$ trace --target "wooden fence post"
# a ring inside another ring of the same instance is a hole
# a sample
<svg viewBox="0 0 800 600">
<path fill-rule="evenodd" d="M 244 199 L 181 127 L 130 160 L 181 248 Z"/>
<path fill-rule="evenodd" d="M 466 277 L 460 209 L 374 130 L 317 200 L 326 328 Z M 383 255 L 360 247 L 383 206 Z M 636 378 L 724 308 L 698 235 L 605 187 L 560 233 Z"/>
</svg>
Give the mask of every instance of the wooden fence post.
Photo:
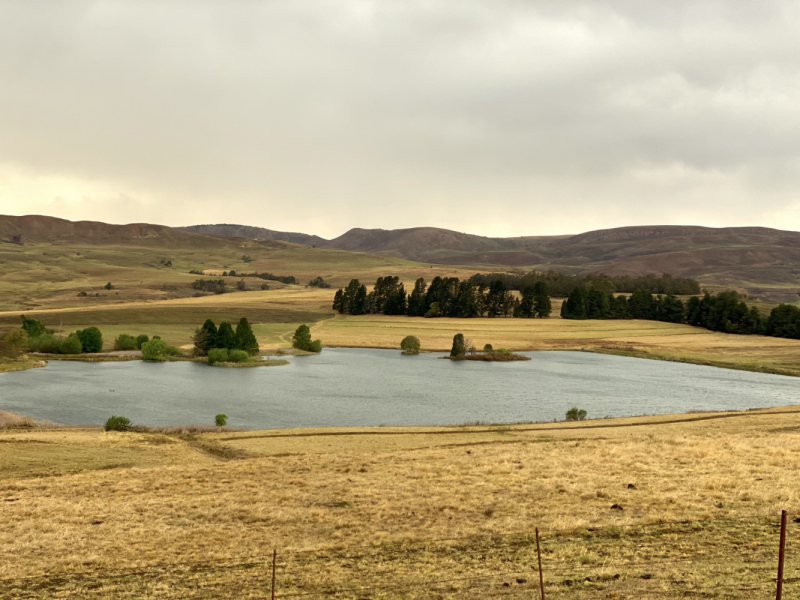
<svg viewBox="0 0 800 600">
<path fill-rule="evenodd" d="M 779 547 L 779 557 L 776 594 L 776 600 L 782 600 L 783 574 L 784 568 L 785 550 L 787 515 L 786 510 L 782 510 L 781 519 L 781 525 Z"/>
<path fill-rule="evenodd" d="M 535 530 L 536 538 L 538 565 L 540 584 L 541 600 L 545 600 L 545 595 L 543 579 L 542 567 L 540 547 L 539 538 L 539 532 L 538 527 Z"/>
</svg>

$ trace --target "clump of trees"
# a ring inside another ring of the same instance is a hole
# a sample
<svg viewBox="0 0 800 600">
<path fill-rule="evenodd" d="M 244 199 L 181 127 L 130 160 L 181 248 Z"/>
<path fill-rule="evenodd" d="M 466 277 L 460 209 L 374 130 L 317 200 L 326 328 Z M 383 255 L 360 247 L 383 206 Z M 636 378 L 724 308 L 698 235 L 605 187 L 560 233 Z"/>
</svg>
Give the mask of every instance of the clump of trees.
<svg viewBox="0 0 800 600">
<path fill-rule="evenodd" d="M 401 342 L 400 346 L 403 354 L 418 354 L 420 350 L 421 346 L 420 341 L 416 336 L 410 335 L 404 338 Z"/>
<path fill-rule="evenodd" d="M 37 320 L 28 318 L 23 315 L 21 329 L 27 336 L 26 345 L 30 351 L 52 354 L 77 354 L 90 352 L 94 353 L 102 351 L 103 343 L 103 335 L 97 327 L 91 327 L 69 334 L 66 338 L 58 337 L 47 331 L 43 324 Z"/>
<path fill-rule="evenodd" d="M 322 346 L 320 340 L 313 340 L 312 342 L 310 331 L 307 325 L 303 324 L 298 327 L 293 336 L 292 344 L 294 348 L 305 351 L 317 353 L 321 352 Z"/>
<path fill-rule="evenodd" d="M 82 330 L 78 330 L 76 334 L 81 343 L 83 353 L 96 353 L 102 351 L 103 343 L 103 337 L 101 331 L 96 327 L 93 326 Z"/>
<path fill-rule="evenodd" d="M 490 286 L 476 285 L 470 280 L 461 281 L 457 278 L 435 277 L 428 286 L 423 277 L 417 279 L 413 290 L 408 294 L 397 276 L 379 277 L 371 291 L 357 279 L 353 279 L 346 288 L 338 290 L 334 296 L 333 309 L 340 313 L 353 315 L 374 314 L 420 316 L 429 318 L 442 317 L 466 318 L 487 316 L 491 317 L 508 316 L 546 318 L 551 312 L 549 292 L 546 284 L 542 282 L 524 290 L 522 301 L 515 297 L 502 281 L 495 281 Z"/>
<path fill-rule="evenodd" d="M 566 301 L 562 304 L 561 317 L 567 319 L 642 319 L 678 323 L 685 323 L 685 307 L 683 302 L 673 294 L 653 296 L 650 292 L 642 289 L 635 290 L 630 296 L 607 294 L 601 290 L 576 287 L 570 293 Z"/>
<path fill-rule="evenodd" d="M 114 350 L 119 351 L 123 351 L 138 350 L 137 338 L 131 335 L 122 333 L 115 339 L 114 346 Z"/>
<path fill-rule="evenodd" d="M 777 307 L 763 324 L 757 307 L 748 307 L 737 292 L 729 291 L 712 295 L 707 293 L 701 298 L 696 297 L 690 298 L 687 307 L 687 320 L 689 324 L 715 331 L 730 333 L 753 334 L 761 332 L 774 336 L 774 333 L 768 333 L 768 323 L 772 322 L 773 329 L 781 310 L 776 314 Z"/>
<path fill-rule="evenodd" d="M 224 271 L 222 274 L 223 277 L 249 277 L 258 278 L 266 280 L 278 281 L 287 284 L 296 284 L 298 280 L 293 276 L 282 276 L 269 273 L 258 273 L 256 272 L 252 273 L 236 272 L 234 269 L 229 271 Z"/>
<path fill-rule="evenodd" d="M 307 287 L 330 288 L 330 284 L 324 280 L 323 276 L 318 276 L 309 281 Z"/>
<path fill-rule="evenodd" d="M 218 294 L 222 294 L 226 292 L 226 284 L 222 279 L 216 280 L 197 279 L 190 285 L 193 289 L 206 292 Z"/>
<path fill-rule="evenodd" d="M 638 277 L 622 276 L 608 276 L 604 274 L 570 275 L 551 270 L 544 272 L 532 271 L 522 275 L 503 273 L 475 274 L 470 279 L 476 285 L 483 285 L 489 287 L 496 281 L 501 281 L 506 289 L 522 291 L 526 288 L 533 287 L 539 282 L 546 284 L 552 297 L 565 297 L 576 287 L 599 290 L 607 293 L 631 293 L 637 289 L 641 289 L 656 294 L 692 295 L 701 293 L 700 285 L 696 280 L 687 278 L 674 278 L 668 274 L 664 274 L 659 277 L 653 274 Z"/>
<path fill-rule="evenodd" d="M 21 327 L 10 330 L 0 337 L 0 356 L 7 358 L 15 359 L 24 354 L 27 347 L 28 337 L 28 333 Z"/>
<path fill-rule="evenodd" d="M 247 319 L 242 317 L 234 330 L 229 322 L 221 322 L 218 329 L 212 319 L 207 319 L 202 326 L 195 331 L 194 338 L 194 353 L 199 356 L 210 356 L 210 351 L 214 349 L 223 349 L 227 351 L 237 350 L 242 351 L 247 355 L 256 355 L 259 351 L 258 342 Z"/>
</svg>

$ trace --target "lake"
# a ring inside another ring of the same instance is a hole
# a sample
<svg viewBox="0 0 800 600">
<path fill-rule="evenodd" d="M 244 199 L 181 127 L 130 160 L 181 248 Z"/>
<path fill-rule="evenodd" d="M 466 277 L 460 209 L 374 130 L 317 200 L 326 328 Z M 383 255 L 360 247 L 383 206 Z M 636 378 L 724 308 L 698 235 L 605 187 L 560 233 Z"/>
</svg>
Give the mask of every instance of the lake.
<svg viewBox="0 0 800 600">
<path fill-rule="evenodd" d="M 192 362 L 161 363 L 127 362 L 92 363 L 53 361 L 47 367 L 0 375 L 0 408 L 65 424 L 100 424 L 112 415 L 125 415 L 135 423 L 149 425 L 212 424 L 215 413 L 227 413 L 230 426 L 251 428 L 452 424 L 480 421 L 499 422 L 561 420 L 572 405 L 587 410 L 590 418 L 647 414 L 679 413 L 694 410 L 740 409 L 795 404 L 800 400 L 800 378 L 590 353 L 545 351 L 526 353 L 532 361 L 499 363 L 439 360 L 441 354 L 401 355 L 399 351 L 366 349 L 325 349 L 321 355 L 290 358 L 291 365 L 259 368 L 218 368 Z"/>
</svg>

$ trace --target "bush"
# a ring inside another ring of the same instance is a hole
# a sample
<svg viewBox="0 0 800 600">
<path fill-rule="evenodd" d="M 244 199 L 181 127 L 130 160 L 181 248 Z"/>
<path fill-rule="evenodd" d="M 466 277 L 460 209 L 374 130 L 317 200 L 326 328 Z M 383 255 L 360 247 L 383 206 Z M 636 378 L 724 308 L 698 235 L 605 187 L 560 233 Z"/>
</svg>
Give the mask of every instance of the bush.
<svg viewBox="0 0 800 600">
<path fill-rule="evenodd" d="M 107 290 L 113 290 L 114 288 L 114 287 L 111 282 L 109 282 L 103 287 Z"/>
<path fill-rule="evenodd" d="M 246 351 L 242 350 L 235 349 L 228 351 L 228 362 L 238 363 L 243 362 L 247 362 L 249 359 L 249 355 Z"/>
<path fill-rule="evenodd" d="M 83 350 L 81 342 L 77 334 L 72 333 L 64 340 L 60 342 L 58 350 L 61 354 L 80 354 Z"/>
<path fill-rule="evenodd" d="M 224 414 L 217 414 L 215 417 L 215 425 L 218 427 L 223 427 L 227 425 L 227 422 L 228 416 Z"/>
<path fill-rule="evenodd" d="M 263 283 L 262 283 L 260 287 L 261 290 L 269 290 L 270 288 L 269 284 Z"/>
<path fill-rule="evenodd" d="M 136 350 L 139 349 L 137 342 L 137 338 L 131 335 L 127 334 L 121 334 L 115 339 L 114 348 L 115 350 L 120 351 Z"/>
<path fill-rule="evenodd" d="M 105 426 L 105 431 L 128 431 L 131 427 L 131 422 L 128 418 L 120 416 L 112 416 L 106 421 Z"/>
<path fill-rule="evenodd" d="M 85 329 L 77 331 L 76 333 L 81 342 L 84 353 L 94 353 L 102 351 L 103 341 L 102 333 L 100 331 L 97 327 L 90 327 Z"/>
<path fill-rule="evenodd" d="M 225 348 L 213 348 L 208 351 L 208 364 L 212 365 L 218 362 L 228 362 L 228 350 Z"/>
<path fill-rule="evenodd" d="M 149 337 L 145 334 L 140 334 L 136 339 L 136 349 L 142 350 L 141 349 L 141 348 L 143 344 L 148 342 L 149 341 Z"/>
<path fill-rule="evenodd" d="M 424 315 L 425 318 L 432 318 L 441 317 L 442 315 L 439 304 L 437 302 L 433 302 L 430 307 L 430 308 Z"/>
<path fill-rule="evenodd" d="M 162 361 L 166 360 L 166 346 L 163 341 L 159 338 L 154 337 L 152 340 L 143 344 L 141 348 L 143 359 L 147 361 Z"/>
<path fill-rule="evenodd" d="M 29 338 L 27 343 L 30 350 L 35 352 L 48 353 L 59 353 L 60 349 L 60 342 L 51 334 L 45 334 L 33 338 Z"/>
<path fill-rule="evenodd" d="M 173 346 L 168 345 L 166 346 L 165 347 L 165 354 L 168 356 L 175 356 L 180 354 L 180 350 L 178 348 Z"/>
<path fill-rule="evenodd" d="M 313 340 L 306 349 L 308 352 L 319 353 L 320 353 L 322 349 L 321 340 Z"/>
<path fill-rule="evenodd" d="M 495 352 L 502 355 L 510 355 L 513 353 L 509 350 L 504 348 L 500 348 Z"/>
<path fill-rule="evenodd" d="M 400 346 L 404 354 L 418 354 L 420 350 L 421 345 L 419 339 L 415 336 L 410 336 L 405 337 L 401 342 Z"/>
<path fill-rule="evenodd" d="M 322 276 L 317 276 L 308 283 L 306 287 L 316 287 L 326 289 L 331 287 L 329 283 L 324 280 Z"/>
<path fill-rule="evenodd" d="M 585 419 L 587 415 L 587 411 L 573 407 L 566 412 L 566 421 L 581 421 Z"/>
<path fill-rule="evenodd" d="M 237 290 L 242 291 L 247 291 L 248 287 L 247 289 L 246 282 L 242 279 L 240 279 L 237 283 Z"/>
<path fill-rule="evenodd" d="M 488 344 L 487 342 L 484 347 L 484 352 L 491 352 L 493 351 L 493 347 L 492 344 Z"/>
</svg>

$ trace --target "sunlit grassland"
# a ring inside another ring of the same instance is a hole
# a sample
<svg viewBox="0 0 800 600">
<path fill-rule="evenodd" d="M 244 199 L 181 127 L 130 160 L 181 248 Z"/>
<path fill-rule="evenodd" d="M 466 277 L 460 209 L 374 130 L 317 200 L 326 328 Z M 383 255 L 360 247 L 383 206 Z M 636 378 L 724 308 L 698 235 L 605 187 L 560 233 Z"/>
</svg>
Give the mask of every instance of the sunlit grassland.
<svg viewBox="0 0 800 600">
<path fill-rule="evenodd" d="M 465 585 L 369 595 L 378 598 L 502 597 L 504 580 L 534 598 L 535 552 L 529 537 L 535 527 L 542 529 L 548 598 L 684 597 L 688 588 L 707 598 L 718 587 L 738 583 L 745 587 L 772 585 L 777 532 L 772 524 L 782 508 L 796 516 L 800 510 L 800 472 L 795 467 L 800 450 L 800 411 L 790 408 L 740 412 L 495 427 L 328 429 L 203 434 L 192 438 L 95 430 L 9 431 L 0 434 L 0 497 L 3 501 L 4 525 L 0 532 L 0 596 L 24 589 L 28 597 L 99 597 L 238 598 L 265 593 L 271 549 L 279 549 L 279 593 L 320 592 L 331 586 L 354 587 L 359 584 L 398 585 L 408 581 L 472 577 L 517 571 L 528 580 L 490 579 L 477 591 Z M 151 565 L 215 559 L 187 570 L 160 568 L 154 577 Z M 754 592 L 729 590 L 719 598 L 749 598 Z M 45 575 L 56 578 L 15 583 L 6 579 Z M 792 523 L 789 544 L 796 544 L 800 531 Z M 769 569 L 753 570 L 752 560 L 762 560 Z M 798 564 L 790 562 L 788 576 L 794 578 Z M 360 598 L 357 592 L 343 592 L 337 597 Z M 114 575 L 123 568 L 131 573 L 122 578 Z M 600 573 L 606 580 L 583 581 Z M 290 551 L 311 551 L 293 558 Z M 235 570 L 224 565 L 240 560 Z"/>
<path fill-rule="evenodd" d="M 313 334 L 322 339 L 325 345 L 340 346 L 398 348 L 403 336 L 414 335 L 420 339 L 423 350 L 449 351 L 455 333 L 463 333 L 478 349 L 487 343 L 512 350 L 589 350 L 754 370 L 800 375 L 800 341 L 773 337 L 723 334 L 685 325 L 636 320 L 610 320 L 606 321 L 550 319 L 429 319 L 372 315 L 355 317 L 340 315 L 319 324 Z"/>
</svg>

